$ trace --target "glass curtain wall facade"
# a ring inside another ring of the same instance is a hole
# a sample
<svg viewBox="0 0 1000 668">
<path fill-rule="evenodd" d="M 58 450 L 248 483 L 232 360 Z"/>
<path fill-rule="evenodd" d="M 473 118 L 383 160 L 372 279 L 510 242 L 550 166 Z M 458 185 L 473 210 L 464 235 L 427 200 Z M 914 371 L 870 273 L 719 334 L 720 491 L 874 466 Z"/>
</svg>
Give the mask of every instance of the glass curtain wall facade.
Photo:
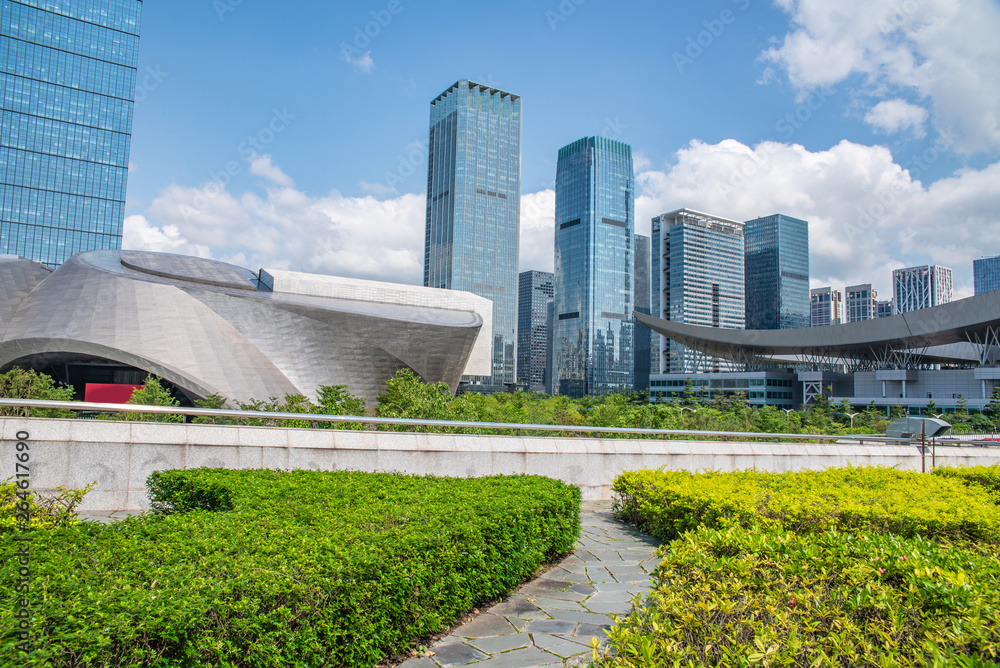
<svg viewBox="0 0 1000 668">
<path fill-rule="evenodd" d="M 1000 257 L 995 257 L 974 260 L 974 291 L 976 295 L 1000 289 Z"/>
<path fill-rule="evenodd" d="M 859 322 L 876 318 L 876 306 L 878 294 L 871 284 L 860 284 L 845 287 L 846 299 L 846 314 L 847 322 Z"/>
<path fill-rule="evenodd" d="M 517 383 L 531 391 L 546 392 L 548 375 L 549 305 L 553 298 L 553 273 L 527 270 L 519 275 L 518 317 Z"/>
<path fill-rule="evenodd" d="M 896 270 L 893 271 L 893 282 L 894 294 L 893 303 L 896 315 L 952 302 L 952 270 L 946 267 L 933 265 L 926 265 Z"/>
<path fill-rule="evenodd" d="M 790 329 L 810 327 L 810 306 L 808 222 L 778 214 L 745 222 L 744 230 L 745 258 L 746 329 Z"/>
<path fill-rule="evenodd" d="M 633 276 L 634 298 L 634 311 L 645 314 L 652 314 L 650 279 L 651 263 L 650 259 L 651 245 L 651 237 L 635 234 L 633 243 L 635 260 Z M 651 372 L 653 355 L 651 346 L 654 332 L 634 319 L 633 325 L 634 329 L 634 391 L 639 392 L 649 389 L 649 377 Z"/>
<path fill-rule="evenodd" d="M 588 137 L 563 147 L 559 152 L 557 165 L 554 274 L 553 369 L 553 392 L 570 396 L 599 395 L 632 391 L 634 367 L 633 335 L 634 207 L 634 179 L 631 146 L 605 137 Z"/>
<path fill-rule="evenodd" d="M 811 326 L 815 327 L 839 324 L 843 323 L 843 306 L 840 292 L 829 287 L 811 290 Z"/>
<path fill-rule="evenodd" d="M 80 251 L 121 248 L 142 0 L 0 0 L 0 254 L 17 254 L 53 267 Z"/>
<path fill-rule="evenodd" d="M 519 96 L 465 80 L 460 80 L 431 102 L 424 269 L 424 286 L 468 291 L 493 301 L 493 374 L 488 377 L 465 377 L 462 389 L 487 392 L 504 390 L 516 381 L 517 312 L 520 181 L 521 100 Z"/>
<path fill-rule="evenodd" d="M 680 323 L 735 329 L 745 329 L 745 285 L 743 224 L 691 210 L 683 209 L 652 218 L 653 253 L 652 260 L 653 307 L 658 317 Z M 659 341 L 658 367 L 653 374 L 714 372 L 742 370 L 734 363 L 707 356 L 660 336 Z"/>
</svg>

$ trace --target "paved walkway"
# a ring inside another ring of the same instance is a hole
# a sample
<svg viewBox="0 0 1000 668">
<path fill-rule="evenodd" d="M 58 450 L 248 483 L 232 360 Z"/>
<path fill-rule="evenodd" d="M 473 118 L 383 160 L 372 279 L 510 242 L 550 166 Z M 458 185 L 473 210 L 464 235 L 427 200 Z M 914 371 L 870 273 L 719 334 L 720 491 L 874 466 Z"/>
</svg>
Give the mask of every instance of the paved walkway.
<svg viewBox="0 0 1000 668">
<path fill-rule="evenodd" d="M 595 637 L 603 641 L 606 629 L 614 623 L 608 613 L 624 614 L 631 611 L 632 595 L 650 590 L 650 573 L 657 563 L 654 553 L 659 542 L 612 518 L 610 502 L 584 502 L 581 515 L 582 530 L 576 551 L 562 562 L 503 601 L 443 638 L 430 648 L 431 656 L 408 659 L 400 668 L 447 668 L 470 665 L 480 668 L 530 668 L 538 666 L 584 666 L 591 660 L 591 639 Z"/>
</svg>

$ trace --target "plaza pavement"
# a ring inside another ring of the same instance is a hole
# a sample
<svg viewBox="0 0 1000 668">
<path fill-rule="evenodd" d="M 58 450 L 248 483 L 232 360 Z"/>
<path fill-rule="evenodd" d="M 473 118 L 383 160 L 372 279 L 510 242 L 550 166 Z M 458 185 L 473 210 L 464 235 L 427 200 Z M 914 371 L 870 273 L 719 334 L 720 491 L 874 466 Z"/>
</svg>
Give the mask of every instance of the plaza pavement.
<svg viewBox="0 0 1000 668">
<path fill-rule="evenodd" d="M 480 668 L 529 668 L 544 666 L 585 666 L 591 661 L 591 638 L 604 642 L 606 629 L 613 625 L 610 613 L 625 614 L 631 610 L 633 595 L 647 593 L 651 587 L 650 574 L 658 562 L 654 555 L 659 542 L 614 519 L 610 502 L 584 502 L 581 511 L 581 535 L 574 553 L 536 579 L 522 586 L 518 591 L 432 645 L 427 655 L 406 660 L 399 668 L 450 668 L 461 666 Z"/>
</svg>

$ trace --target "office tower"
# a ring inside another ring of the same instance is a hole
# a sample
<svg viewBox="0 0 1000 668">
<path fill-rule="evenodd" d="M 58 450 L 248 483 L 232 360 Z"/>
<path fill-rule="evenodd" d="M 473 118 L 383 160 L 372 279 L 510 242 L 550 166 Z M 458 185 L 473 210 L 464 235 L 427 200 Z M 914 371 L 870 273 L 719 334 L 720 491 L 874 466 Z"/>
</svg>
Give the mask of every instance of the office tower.
<svg viewBox="0 0 1000 668">
<path fill-rule="evenodd" d="M 894 297 L 893 302 L 896 315 L 952 302 L 952 269 L 935 265 L 925 265 L 916 267 L 894 270 L 893 277 Z"/>
<path fill-rule="evenodd" d="M 878 294 L 871 284 L 859 284 L 845 287 L 846 299 L 845 313 L 847 322 L 858 322 L 872 319 L 876 317 L 875 307 L 877 300 Z"/>
<path fill-rule="evenodd" d="M 555 229 L 553 356 L 554 392 L 571 396 L 602 395 L 633 390 L 634 355 L 633 351 L 634 181 L 631 146 L 603 137 L 591 137 L 578 140 L 560 149 L 557 162 Z"/>
<path fill-rule="evenodd" d="M 996 257 L 974 260 L 974 291 L 976 295 L 995 290 L 1000 289 L 1000 256 Z"/>
<path fill-rule="evenodd" d="M 431 103 L 424 270 L 424 286 L 468 291 L 493 301 L 493 374 L 488 377 L 467 377 L 462 384 L 465 389 L 488 392 L 506 389 L 516 381 L 517 309 L 520 178 L 521 102 L 520 96 L 461 79 Z"/>
<path fill-rule="evenodd" d="M 889 317 L 895 314 L 893 300 L 887 300 L 877 301 L 875 304 L 875 319 Z"/>
<path fill-rule="evenodd" d="M 518 318 L 517 383 L 532 391 L 545 392 L 547 381 L 547 352 L 549 336 L 548 304 L 553 300 L 553 274 L 548 272 L 534 271 L 526 271 L 519 274 Z"/>
<path fill-rule="evenodd" d="M 656 315 L 664 319 L 686 324 L 736 329 L 745 328 L 745 287 L 743 223 L 685 209 L 652 218 L 652 265 L 653 305 Z M 736 366 L 729 362 L 706 356 L 660 336 L 659 341 L 658 367 L 653 373 L 688 373 L 735 370 Z"/>
<path fill-rule="evenodd" d="M 77 252 L 121 248 L 141 9 L 140 0 L 53 0 L 44 3 L 0 0 L 0 233 L 0 254 L 15 254 L 55 267 Z"/>
<path fill-rule="evenodd" d="M 745 263 L 746 329 L 788 329 L 810 327 L 810 317 L 808 222 L 784 215 L 778 214 L 745 222 L 744 229 Z"/>
<path fill-rule="evenodd" d="M 811 290 L 811 327 L 818 327 L 839 324 L 843 323 L 843 306 L 840 291 L 834 290 L 830 286 Z"/>
<path fill-rule="evenodd" d="M 651 263 L 650 259 L 651 241 L 650 237 L 637 234 L 633 238 L 634 257 L 633 290 L 634 311 L 645 314 L 651 314 L 650 275 Z M 649 376 L 651 372 L 653 331 L 634 319 L 633 323 L 634 343 L 634 391 L 639 392 L 649 389 Z"/>
</svg>

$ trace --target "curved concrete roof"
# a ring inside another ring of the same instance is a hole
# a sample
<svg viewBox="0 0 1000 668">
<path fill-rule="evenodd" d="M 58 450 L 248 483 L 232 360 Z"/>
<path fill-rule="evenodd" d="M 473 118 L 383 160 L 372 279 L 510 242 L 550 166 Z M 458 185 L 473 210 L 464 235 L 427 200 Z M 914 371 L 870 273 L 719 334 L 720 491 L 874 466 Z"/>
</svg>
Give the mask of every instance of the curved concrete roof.
<svg viewBox="0 0 1000 668">
<path fill-rule="evenodd" d="M 707 354 L 725 359 L 738 359 L 740 355 L 766 358 L 819 356 L 860 360 L 874 359 L 888 351 L 923 351 L 930 348 L 925 358 L 926 362 L 970 361 L 967 355 L 951 355 L 947 349 L 939 347 L 985 339 L 988 330 L 1000 328 L 1000 291 L 994 291 L 939 306 L 875 320 L 821 327 L 783 330 L 736 330 L 681 324 L 639 313 L 635 314 L 639 321 L 673 341 Z"/>
<path fill-rule="evenodd" d="M 454 390 L 467 366 L 485 320 L 478 312 L 492 308 L 488 299 L 435 289 L 426 299 L 428 305 L 396 300 L 366 301 L 361 294 L 352 299 L 292 292 L 258 291 L 257 274 L 247 269 L 200 258 L 131 251 L 95 251 L 75 255 L 52 273 L 27 259 L 0 259 L 0 372 L 16 364 L 34 366 L 65 360 L 112 360 L 156 374 L 197 397 L 217 393 L 231 400 L 265 399 L 299 393 L 313 398 L 319 385 L 345 385 L 372 405 L 386 380 L 406 366 L 430 382 L 444 381 Z M 450 305 L 449 296 L 462 303 Z"/>
</svg>

